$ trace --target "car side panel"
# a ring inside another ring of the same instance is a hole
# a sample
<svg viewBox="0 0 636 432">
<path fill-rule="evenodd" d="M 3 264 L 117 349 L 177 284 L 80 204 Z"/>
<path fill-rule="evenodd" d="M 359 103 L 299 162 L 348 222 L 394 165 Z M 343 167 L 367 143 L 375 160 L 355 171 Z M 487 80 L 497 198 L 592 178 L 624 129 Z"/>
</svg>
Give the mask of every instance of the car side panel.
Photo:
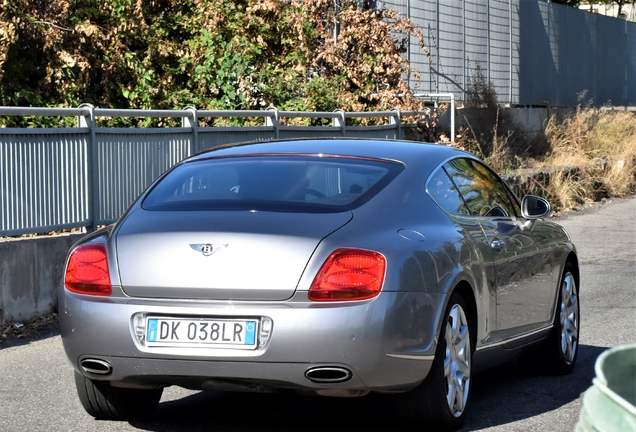
<svg viewBox="0 0 636 432">
<path fill-rule="evenodd" d="M 477 310 L 477 332 L 478 346 L 495 328 L 496 318 L 495 291 L 491 288 L 493 279 L 491 261 L 480 240 L 485 234 L 474 218 L 459 218 L 451 217 L 438 207 L 422 187 L 419 191 L 409 190 L 408 194 L 399 195 L 390 189 L 391 185 L 381 194 L 391 194 L 392 198 L 385 201 L 380 205 L 371 202 L 356 210 L 352 221 L 328 237 L 320 244 L 299 285 L 299 290 L 307 286 L 318 268 L 311 268 L 322 263 L 332 250 L 340 244 L 380 251 L 387 256 L 387 271 L 383 291 L 424 292 L 431 294 L 443 294 L 446 301 L 450 292 L 460 283 L 467 283 L 473 291 Z M 435 328 L 435 332 L 413 325 L 414 338 L 426 340 L 421 349 L 428 349 L 428 342 L 436 340 L 440 327 Z M 439 318 L 445 309 L 446 303 L 436 304 L 435 314 Z M 404 320 L 409 320 L 412 313 L 404 316 Z M 401 212 L 392 211 L 399 207 Z"/>
<path fill-rule="evenodd" d="M 491 249 L 495 267 L 495 283 L 497 291 L 497 336 L 495 340 L 505 340 L 552 325 L 554 300 L 561 268 L 564 263 L 563 244 L 567 239 L 563 229 L 552 223 L 543 221 L 526 221 L 522 219 L 504 224 L 516 224 L 516 228 L 506 235 L 499 232 L 497 227 L 499 223 L 495 220 L 487 220 L 483 218 L 479 221 L 484 227 L 488 243 L 497 239 L 503 241 L 503 248 L 499 251 Z"/>
</svg>

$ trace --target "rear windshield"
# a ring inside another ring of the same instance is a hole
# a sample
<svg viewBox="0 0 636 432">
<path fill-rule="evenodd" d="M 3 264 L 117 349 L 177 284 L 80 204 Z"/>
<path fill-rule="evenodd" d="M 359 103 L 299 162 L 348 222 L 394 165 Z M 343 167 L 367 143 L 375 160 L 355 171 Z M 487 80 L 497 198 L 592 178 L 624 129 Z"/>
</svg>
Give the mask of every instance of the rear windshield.
<svg viewBox="0 0 636 432">
<path fill-rule="evenodd" d="M 343 157 L 264 155 L 258 156 L 222 158 L 193 161 L 176 167 L 157 184 L 153 188 L 143 202 L 142 208 L 153 211 L 249 210 L 291 212 L 336 212 L 354 209 L 368 201 L 387 185 L 404 169 L 404 165 L 394 162 Z"/>
</svg>

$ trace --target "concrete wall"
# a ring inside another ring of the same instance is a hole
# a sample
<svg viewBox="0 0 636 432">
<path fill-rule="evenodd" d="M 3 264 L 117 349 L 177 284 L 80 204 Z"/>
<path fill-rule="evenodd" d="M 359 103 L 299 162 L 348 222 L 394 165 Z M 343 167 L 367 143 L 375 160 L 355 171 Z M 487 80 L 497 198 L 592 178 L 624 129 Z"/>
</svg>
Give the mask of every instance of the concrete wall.
<svg viewBox="0 0 636 432">
<path fill-rule="evenodd" d="M 500 120 L 505 114 L 515 123 L 519 125 L 524 134 L 524 138 L 530 142 L 543 132 L 547 123 L 548 117 L 548 110 L 545 108 L 500 108 Z M 471 127 L 476 127 L 475 121 L 479 121 L 484 109 L 479 108 L 460 108 L 456 110 L 455 121 L 456 131 L 469 128 L 468 122 L 471 122 Z M 445 126 L 446 121 L 441 125 Z"/>
<path fill-rule="evenodd" d="M 566 107 L 550 107 L 518 108 L 500 108 L 500 117 L 507 115 L 511 121 L 519 126 L 520 131 L 524 133 L 524 138 L 530 142 L 539 136 L 543 134 L 545 127 L 550 116 L 556 116 L 557 121 L 562 121 L 565 117 L 576 113 L 576 108 Z M 475 127 L 475 122 L 479 120 L 483 113 L 484 109 L 480 108 L 470 108 L 464 107 L 456 109 L 455 114 L 455 130 L 456 134 L 460 129 L 467 129 L 470 121 L 472 127 Z M 450 110 L 446 110 L 439 120 L 439 125 L 442 130 L 450 130 Z"/>
<path fill-rule="evenodd" d="M 9 240 L 0 242 L 0 325 L 9 322 L 25 322 L 33 319 L 42 314 L 51 312 L 57 308 L 57 287 L 63 276 L 62 273 L 67 251 L 83 235 L 79 234 L 29 239 Z"/>
</svg>

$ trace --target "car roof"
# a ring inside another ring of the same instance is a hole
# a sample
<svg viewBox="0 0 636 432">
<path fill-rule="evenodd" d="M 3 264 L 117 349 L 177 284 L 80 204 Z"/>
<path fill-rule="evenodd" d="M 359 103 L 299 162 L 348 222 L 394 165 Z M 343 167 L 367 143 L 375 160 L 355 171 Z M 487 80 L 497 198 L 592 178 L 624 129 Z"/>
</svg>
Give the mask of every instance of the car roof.
<svg viewBox="0 0 636 432">
<path fill-rule="evenodd" d="M 235 155 L 266 154 L 320 154 L 382 159 L 398 161 L 408 165 L 410 162 L 421 161 L 423 157 L 430 163 L 437 164 L 454 156 L 469 155 L 464 151 L 443 145 L 411 141 L 345 138 L 322 138 L 320 139 L 303 139 L 264 141 L 258 141 L 246 143 L 239 143 L 210 149 L 197 154 L 188 159 L 188 161 Z"/>
</svg>

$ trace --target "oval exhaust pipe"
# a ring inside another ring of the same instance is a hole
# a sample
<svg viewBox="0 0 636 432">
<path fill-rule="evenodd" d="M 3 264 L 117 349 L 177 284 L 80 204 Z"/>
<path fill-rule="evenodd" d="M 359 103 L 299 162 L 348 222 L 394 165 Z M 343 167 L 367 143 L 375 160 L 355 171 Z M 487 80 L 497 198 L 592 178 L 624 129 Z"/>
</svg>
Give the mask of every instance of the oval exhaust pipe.
<svg viewBox="0 0 636 432">
<path fill-rule="evenodd" d="M 112 371 L 112 366 L 107 362 L 103 360 L 97 359 L 84 359 L 80 361 L 80 365 L 83 371 L 93 374 L 102 375 L 109 375 Z"/>
<path fill-rule="evenodd" d="M 317 367 L 309 369 L 305 372 L 305 377 L 312 382 L 321 383 L 337 383 L 346 381 L 352 378 L 352 373 L 347 369 L 341 367 L 329 366 Z"/>
</svg>

